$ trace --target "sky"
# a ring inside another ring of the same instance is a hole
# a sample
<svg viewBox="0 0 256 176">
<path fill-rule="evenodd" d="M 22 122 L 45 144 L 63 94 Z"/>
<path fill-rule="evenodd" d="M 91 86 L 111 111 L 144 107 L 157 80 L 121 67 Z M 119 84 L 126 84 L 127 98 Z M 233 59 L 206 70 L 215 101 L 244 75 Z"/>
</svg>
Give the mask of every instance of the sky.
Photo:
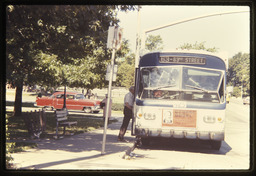
<svg viewBox="0 0 256 176">
<path fill-rule="evenodd" d="M 216 47 L 220 53 L 225 53 L 229 59 L 239 52 L 245 53 L 249 53 L 250 49 L 250 12 L 247 13 L 241 13 L 225 15 L 220 15 L 188 22 L 162 29 L 149 33 L 151 35 L 160 35 L 163 40 L 164 48 L 163 50 L 173 50 L 185 43 L 189 43 L 191 44 L 205 42 L 206 49 Z M 140 22 L 140 30 L 141 32 L 149 29 L 182 20 L 195 17 L 217 13 L 240 11 L 250 11 L 249 6 L 173 6 L 169 5 L 163 6 L 159 6 L 155 5 L 151 6 L 142 6 Z M 137 29 L 137 9 L 136 11 L 118 12 L 117 16 L 120 20 L 119 26 L 123 28 L 123 38 L 128 39 L 132 52 L 135 52 L 136 37 Z"/>
</svg>

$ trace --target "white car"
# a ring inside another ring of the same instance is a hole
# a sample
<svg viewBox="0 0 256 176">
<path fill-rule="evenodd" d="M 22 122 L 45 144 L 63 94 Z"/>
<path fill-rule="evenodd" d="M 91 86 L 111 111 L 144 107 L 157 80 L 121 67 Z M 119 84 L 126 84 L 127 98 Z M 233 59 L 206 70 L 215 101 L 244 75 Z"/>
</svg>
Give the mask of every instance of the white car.
<svg viewBox="0 0 256 176">
<path fill-rule="evenodd" d="M 247 105 L 245 104 L 250 105 L 250 97 L 247 97 L 243 99 L 243 104 L 245 105 Z"/>
</svg>

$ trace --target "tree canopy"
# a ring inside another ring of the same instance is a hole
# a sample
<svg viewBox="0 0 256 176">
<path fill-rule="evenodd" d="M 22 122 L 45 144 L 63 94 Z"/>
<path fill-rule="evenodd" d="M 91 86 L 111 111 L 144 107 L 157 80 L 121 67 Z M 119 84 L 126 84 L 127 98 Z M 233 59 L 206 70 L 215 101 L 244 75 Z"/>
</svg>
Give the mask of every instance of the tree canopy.
<svg viewBox="0 0 256 176">
<path fill-rule="evenodd" d="M 134 85 L 135 66 L 135 54 L 130 52 L 132 51 L 130 50 L 128 40 L 123 40 L 121 48 L 122 49 L 118 51 L 116 57 L 119 58 L 123 58 L 123 61 L 120 61 L 116 64 L 118 64 L 117 79 L 115 83 L 116 86 L 120 86 L 128 88 L 132 85 Z"/>
<path fill-rule="evenodd" d="M 135 6 L 124 5 L 122 6 L 84 5 L 9 5 L 6 8 L 6 75 L 7 81 L 11 83 L 17 88 L 16 95 L 16 99 L 21 106 L 21 98 L 22 86 L 25 84 L 36 84 L 58 86 L 66 84 L 70 86 L 76 86 L 88 88 L 100 87 L 104 85 L 104 76 L 106 68 L 106 64 L 110 59 L 110 53 L 106 47 L 108 26 L 115 25 L 119 22 L 116 16 L 117 10 L 134 10 Z M 19 115 L 21 108 L 17 108 Z"/>
<path fill-rule="evenodd" d="M 210 48 L 206 48 L 205 45 L 206 42 L 205 41 L 200 43 L 197 42 L 194 44 L 185 43 L 177 48 L 180 49 L 189 49 L 187 50 L 191 49 L 200 50 L 204 50 L 209 52 L 213 52 L 213 53 L 218 51 L 218 48 L 214 47 Z"/>
<path fill-rule="evenodd" d="M 146 41 L 145 46 L 147 50 L 151 51 L 162 50 L 163 48 L 163 41 L 160 35 L 155 35 L 157 36 L 151 35 L 149 35 L 146 39 Z"/>
<path fill-rule="evenodd" d="M 239 52 L 238 54 L 229 59 L 229 67 L 227 77 L 227 84 L 230 86 L 238 87 L 242 86 L 244 94 L 247 95 L 250 93 L 250 58 L 248 53 L 243 53 Z M 241 88 L 240 89 L 241 91 Z"/>
</svg>

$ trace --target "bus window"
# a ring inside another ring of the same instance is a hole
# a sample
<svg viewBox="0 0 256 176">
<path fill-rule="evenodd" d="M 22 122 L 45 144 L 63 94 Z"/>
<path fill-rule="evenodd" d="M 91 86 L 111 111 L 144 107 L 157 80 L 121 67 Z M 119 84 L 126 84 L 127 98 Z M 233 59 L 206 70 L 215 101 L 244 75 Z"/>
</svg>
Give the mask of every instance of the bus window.
<svg viewBox="0 0 256 176">
<path fill-rule="evenodd" d="M 179 85 L 179 78 L 180 68 L 178 67 L 150 67 L 148 68 L 142 68 L 141 73 L 142 73 L 142 77 L 143 87 L 146 88 L 150 88 L 154 89 L 171 87 L 178 87 Z"/>
<path fill-rule="evenodd" d="M 193 86 L 199 88 L 210 91 L 217 91 L 217 90 L 220 80 L 222 73 L 219 71 L 208 70 L 191 68 L 189 67 L 184 67 L 183 72 L 183 89 L 193 89 Z"/>
<path fill-rule="evenodd" d="M 190 67 L 188 66 L 166 66 L 164 67 L 157 66 L 153 67 L 145 67 L 141 69 L 141 81 L 139 91 L 139 97 L 143 99 L 158 99 L 175 100 L 198 101 L 210 102 L 219 103 L 221 98 L 223 97 L 223 84 L 221 80 L 223 74 L 221 71 Z M 220 101 L 223 102 L 224 98 Z M 220 90 L 218 88 L 220 84 Z"/>
</svg>

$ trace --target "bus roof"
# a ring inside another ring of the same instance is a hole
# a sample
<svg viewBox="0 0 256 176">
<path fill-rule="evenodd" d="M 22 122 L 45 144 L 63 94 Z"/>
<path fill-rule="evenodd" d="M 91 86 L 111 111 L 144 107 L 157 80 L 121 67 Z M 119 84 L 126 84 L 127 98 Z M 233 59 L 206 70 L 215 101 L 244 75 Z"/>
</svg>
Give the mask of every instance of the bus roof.
<svg viewBox="0 0 256 176">
<path fill-rule="evenodd" d="M 223 61 L 225 65 L 225 69 L 228 70 L 228 60 L 224 53 L 214 53 L 202 50 L 172 50 L 168 51 L 159 51 L 149 52 L 141 56 L 141 58 L 142 58 L 147 55 L 153 55 L 157 54 L 164 55 L 177 55 L 182 56 L 180 55 L 189 56 L 195 56 L 204 55 L 204 56 L 208 55 L 209 57 L 213 57 L 217 58 L 216 57 Z M 141 65 L 141 62 L 140 64 L 141 66 L 144 65 L 144 64 Z"/>
</svg>

